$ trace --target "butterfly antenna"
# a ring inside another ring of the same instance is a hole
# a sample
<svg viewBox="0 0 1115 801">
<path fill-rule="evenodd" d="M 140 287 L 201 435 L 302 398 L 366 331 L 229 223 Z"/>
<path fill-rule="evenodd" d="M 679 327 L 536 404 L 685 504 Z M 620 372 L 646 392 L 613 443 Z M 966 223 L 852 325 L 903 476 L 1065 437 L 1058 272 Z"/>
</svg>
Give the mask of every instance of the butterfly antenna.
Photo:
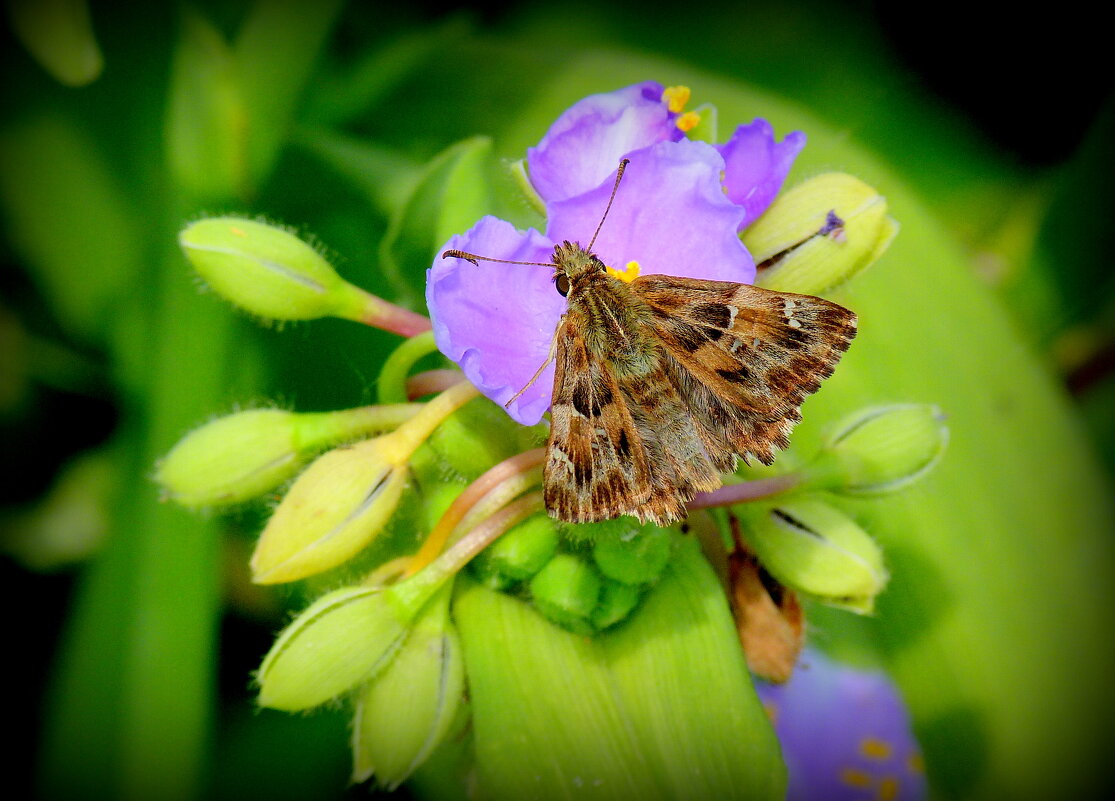
<svg viewBox="0 0 1115 801">
<path fill-rule="evenodd" d="M 485 261 L 498 263 L 549 267 L 553 267 L 552 263 L 533 262 L 509 260 L 499 259 L 481 256 L 458 250 L 452 249 L 446 251 L 441 254 L 441 258 L 460 258 L 468 261 L 477 266 L 479 261 Z"/>
<path fill-rule="evenodd" d="M 612 191 L 604 213 L 592 238 L 586 250 L 591 252 L 596 239 L 610 210 L 626 167 L 631 162 L 626 158 L 621 158 Z"/>
</svg>

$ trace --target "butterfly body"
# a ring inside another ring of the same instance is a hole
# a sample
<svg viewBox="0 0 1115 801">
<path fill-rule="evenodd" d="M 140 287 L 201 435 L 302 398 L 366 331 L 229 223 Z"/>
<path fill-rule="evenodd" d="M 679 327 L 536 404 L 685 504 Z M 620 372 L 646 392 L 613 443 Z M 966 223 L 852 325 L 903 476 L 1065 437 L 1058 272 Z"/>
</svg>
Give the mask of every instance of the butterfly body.
<svg viewBox="0 0 1115 801">
<path fill-rule="evenodd" d="M 630 515 L 664 525 L 681 518 L 694 495 L 721 486 L 721 474 L 734 470 L 738 456 L 771 464 L 776 448 L 785 448 L 801 402 L 828 376 L 856 333 L 856 315 L 838 305 L 816 297 L 775 292 L 744 284 L 656 275 L 641 276 L 628 283 L 612 277 L 598 257 L 576 243 L 563 242 L 554 249 L 555 284 L 569 304 L 554 334 L 555 376 L 543 492 L 551 515 L 570 522 L 586 522 Z"/>
</svg>

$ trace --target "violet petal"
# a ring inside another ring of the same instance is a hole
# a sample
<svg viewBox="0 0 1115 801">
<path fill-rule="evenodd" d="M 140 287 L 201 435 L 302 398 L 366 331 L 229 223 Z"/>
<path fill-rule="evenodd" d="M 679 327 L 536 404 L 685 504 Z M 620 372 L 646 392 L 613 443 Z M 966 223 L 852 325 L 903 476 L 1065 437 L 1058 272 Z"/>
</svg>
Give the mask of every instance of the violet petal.
<svg viewBox="0 0 1115 801">
<path fill-rule="evenodd" d="M 451 237 L 428 272 L 426 296 L 436 341 L 441 352 L 457 364 L 483 394 L 502 406 L 521 389 L 547 358 L 558 321 L 565 308 L 565 300 L 554 288 L 552 270 L 542 266 L 498 264 L 482 261 L 477 266 L 460 258 L 439 258 L 445 249 L 457 249 L 493 258 L 549 264 L 553 245 L 536 231 L 519 232 L 508 222 L 489 216 L 482 219 L 467 233 Z M 551 363 L 530 388 L 506 408 L 513 419 L 525 425 L 537 424 L 550 405 L 554 369 Z"/>
<path fill-rule="evenodd" d="M 740 126 L 728 142 L 717 146 L 725 161 L 724 185 L 730 200 L 746 209 L 741 228 L 751 223 L 763 213 L 778 193 L 796 157 L 806 143 L 805 133 L 791 132 L 780 142 L 775 142 L 772 126 L 765 120 L 760 118 L 747 125 Z"/>
<path fill-rule="evenodd" d="M 714 148 L 706 143 L 684 140 L 677 142 L 662 142 L 633 154 L 614 201 L 592 250 L 608 265 L 621 270 L 629 261 L 638 261 L 641 274 L 660 274 L 751 283 L 755 275 L 754 262 L 736 234 L 744 212 L 724 195 L 719 181 L 724 162 Z M 568 239 L 587 246 L 604 213 L 614 181 L 607 180 L 593 191 L 549 205 L 547 236 L 555 242 Z"/>
<path fill-rule="evenodd" d="M 816 650 L 807 649 L 789 682 L 783 685 L 757 684 L 758 692 L 774 721 L 789 773 L 788 801 L 853 801 L 864 798 L 891 798 L 897 801 L 919 801 L 929 795 L 921 761 L 920 751 L 912 733 L 908 713 L 896 686 L 883 672 L 857 669 L 839 664 Z"/>
<path fill-rule="evenodd" d="M 548 203 L 584 193 L 607 181 L 622 156 L 664 140 L 675 140 L 683 137 L 666 105 L 661 99 L 663 88 L 660 84 L 648 81 L 608 93 L 589 96 L 571 106 L 554 123 L 536 147 L 526 150 L 531 182 L 541 198 Z"/>
</svg>

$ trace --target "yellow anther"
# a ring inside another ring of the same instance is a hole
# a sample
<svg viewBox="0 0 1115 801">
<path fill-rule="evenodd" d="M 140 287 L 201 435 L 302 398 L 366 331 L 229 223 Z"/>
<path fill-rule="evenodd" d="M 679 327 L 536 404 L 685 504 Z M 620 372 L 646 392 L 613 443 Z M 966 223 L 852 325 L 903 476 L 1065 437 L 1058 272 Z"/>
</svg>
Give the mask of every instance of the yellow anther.
<svg viewBox="0 0 1115 801">
<path fill-rule="evenodd" d="M 612 267 L 606 267 L 607 272 L 613 277 L 624 282 L 630 283 L 639 276 L 640 266 L 637 261 L 629 261 L 622 271 Z"/>
<path fill-rule="evenodd" d="M 678 129 L 684 132 L 690 131 L 698 125 L 701 119 L 699 114 L 693 111 L 689 111 L 682 114 L 676 119 L 675 123 Z"/>
<path fill-rule="evenodd" d="M 689 100 L 691 93 L 690 87 L 682 86 L 671 86 L 664 90 L 661 99 L 666 102 L 669 110 L 674 113 L 678 113 L 682 111 Z"/>
<path fill-rule="evenodd" d="M 882 740 L 868 737 L 862 740 L 859 749 L 861 754 L 869 759 L 884 760 L 889 758 L 892 753 L 892 748 L 890 744 Z"/>
<path fill-rule="evenodd" d="M 880 781 L 876 796 L 879 801 L 895 801 L 899 795 L 899 784 L 896 778 L 887 776 Z"/>
<path fill-rule="evenodd" d="M 858 788 L 866 788 L 871 786 L 873 782 L 872 776 L 866 772 L 852 768 L 844 768 L 839 775 L 840 781 L 845 785 Z"/>
</svg>

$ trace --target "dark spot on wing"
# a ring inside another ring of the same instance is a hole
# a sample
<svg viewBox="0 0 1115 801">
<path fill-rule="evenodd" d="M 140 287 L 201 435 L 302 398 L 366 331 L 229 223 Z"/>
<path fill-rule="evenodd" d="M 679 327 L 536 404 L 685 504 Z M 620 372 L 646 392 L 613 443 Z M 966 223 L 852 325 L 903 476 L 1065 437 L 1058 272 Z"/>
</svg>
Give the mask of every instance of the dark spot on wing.
<svg viewBox="0 0 1115 801">
<path fill-rule="evenodd" d="M 728 329 L 731 318 L 731 315 L 727 306 L 721 303 L 703 303 L 694 308 L 694 316 L 699 319 L 707 325 L 719 329 Z"/>
<path fill-rule="evenodd" d="M 625 429 L 621 428 L 618 440 L 615 445 L 617 455 L 621 458 L 628 458 L 630 455 L 630 443 Z"/>
<path fill-rule="evenodd" d="M 751 378 L 751 371 L 744 365 L 740 365 L 733 369 L 719 369 L 715 372 L 729 382 L 741 384 L 748 382 Z"/>
</svg>

